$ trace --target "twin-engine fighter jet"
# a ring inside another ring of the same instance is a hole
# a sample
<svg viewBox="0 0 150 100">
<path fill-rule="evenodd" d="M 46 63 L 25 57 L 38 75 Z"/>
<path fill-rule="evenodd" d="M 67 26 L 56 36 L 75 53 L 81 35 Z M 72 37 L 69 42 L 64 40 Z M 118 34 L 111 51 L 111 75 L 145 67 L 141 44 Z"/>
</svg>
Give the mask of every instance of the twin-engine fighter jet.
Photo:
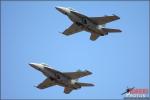
<svg viewBox="0 0 150 100">
<path fill-rule="evenodd" d="M 94 41 L 95 40 L 99 37 L 101 36 L 108 35 L 109 32 L 121 32 L 121 30 L 117 29 L 113 29 L 105 28 L 105 24 L 113 21 L 116 20 L 120 19 L 119 17 L 115 15 L 111 16 L 97 17 L 89 17 L 82 14 L 78 12 L 71 8 L 60 7 L 56 7 L 57 10 L 64 14 L 68 16 L 69 18 L 73 23 L 70 27 L 63 32 L 63 34 L 67 35 L 71 35 L 78 32 L 82 31 L 86 31 L 91 33 L 90 40 Z"/>
<path fill-rule="evenodd" d="M 64 93 L 68 94 L 73 90 L 75 90 L 85 86 L 94 86 L 93 84 L 89 83 L 81 83 L 77 81 L 78 79 L 79 78 L 92 74 L 90 71 L 85 70 L 85 71 L 69 72 L 61 72 L 49 67 L 48 65 L 44 64 L 30 63 L 29 65 L 38 70 L 39 71 L 41 71 L 47 78 L 41 83 L 37 86 L 36 87 L 40 89 L 44 89 L 49 87 L 52 86 L 56 85 L 63 86 L 64 88 Z"/>
</svg>

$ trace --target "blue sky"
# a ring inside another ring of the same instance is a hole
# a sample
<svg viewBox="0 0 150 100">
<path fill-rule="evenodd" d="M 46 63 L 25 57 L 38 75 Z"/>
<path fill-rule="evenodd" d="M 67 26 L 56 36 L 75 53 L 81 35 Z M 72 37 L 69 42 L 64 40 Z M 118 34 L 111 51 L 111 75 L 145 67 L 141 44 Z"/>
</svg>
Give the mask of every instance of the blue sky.
<svg viewBox="0 0 150 100">
<path fill-rule="evenodd" d="M 120 99 L 124 97 L 120 94 L 125 90 L 127 86 L 130 87 L 134 86 L 138 88 L 148 88 L 149 84 L 149 36 L 149 8 L 148 1 L 122 1 L 118 2 L 112 1 L 71 1 L 73 2 L 65 1 L 55 1 L 51 2 L 45 1 L 44 2 L 38 1 L 23 2 L 15 1 L 12 2 L 8 1 L 3 1 L 1 5 L 1 75 L 1 98 L 4 99 L 80 99 L 107 99 L 111 98 L 116 99 Z M 94 42 L 89 40 L 90 34 L 86 32 L 81 32 L 68 37 L 59 33 L 63 31 L 73 23 L 65 16 L 56 10 L 55 6 L 71 7 L 88 16 L 100 16 L 117 14 L 121 19 L 105 25 L 109 28 L 117 28 L 122 30 L 122 33 L 113 33 L 103 37 L 101 37 Z M 95 83 L 95 87 L 89 87 L 74 91 L 67 95 L 63 93 L 63 88 L 58 86 L 51 87 L 44 90 L 39 90 L 33 86 L 38 84 L 44 80 L 46 76 L 27 65 L 31 62 L 40 63 L 46 63 L 59 70 L 64 72 L 75 71 L 79 69 L 84 70 L 90 70 L 94 74 L 80 79 L 81 82 Z"/>
</svg>

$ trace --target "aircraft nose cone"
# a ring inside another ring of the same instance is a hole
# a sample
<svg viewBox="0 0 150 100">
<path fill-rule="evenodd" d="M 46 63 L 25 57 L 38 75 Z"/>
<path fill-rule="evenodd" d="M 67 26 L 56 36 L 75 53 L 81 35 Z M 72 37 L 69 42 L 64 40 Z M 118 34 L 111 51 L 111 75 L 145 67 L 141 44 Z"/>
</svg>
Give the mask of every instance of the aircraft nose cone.
<svg viewBox="0 0 150 100">
<path fill-rule="evenodd" d="M 55 8 L 59 11 L 61 11 L 61 7 L 56 6 Z"/>
<path fill-rule="evenodd" d="M 62 7 L 60 7 L 56 6 L 55 8 L 60 12 L 64 14 L 67 14 L 67 12 L 66 8 Z"/>
<path fill-rule="evenodd" d="M 59 7 L 58 6 L 55 7 L 58 11 Z"/>
<path fill-rule="evenodd" d="M 29 63 L 30 66 L 34 67 L 35 66 L 34 63 Z"/>
<path fill-rule="evenodd" d="M 29 63 L 30 66 L 40 71 L 44 68 L 41 64 L 35 63 Z"/>
</svg>

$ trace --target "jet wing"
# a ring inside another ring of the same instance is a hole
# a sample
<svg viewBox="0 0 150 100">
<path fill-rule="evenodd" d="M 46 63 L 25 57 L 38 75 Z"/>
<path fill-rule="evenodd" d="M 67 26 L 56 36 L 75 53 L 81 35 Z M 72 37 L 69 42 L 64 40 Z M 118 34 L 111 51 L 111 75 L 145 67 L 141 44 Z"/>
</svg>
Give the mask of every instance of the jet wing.
<svg viewBox="0 0 150 100">
<path fill-rule="evenodd" d="M 76 79 L 79 78 L 92 74 L 91 72 L 86 70 L 87 71 L 77 72 L 68 72 L 62 73 L 72 79 Z"/>
<path fill-rule="evenodd" d="M 100 35 L 95 33 L 91 33 L 90 40 L 95 41 Z"/>
<path fill-rule="evenodd" d="M 47 78 L 48 79 L 46 79 L 41 83 L 37 86 L 37 88 L 42 89 L 48 88 L 48 87 L 56 85 L 56 83 Z"/>
<path fill-rule="evenodd" d="M 67 35 L 71 35 L 78 32 L 83 31 L 83 29 L 74 23 L 70 26 L 70 27 L 63 32 L 63 34 Z"/>
<path fill-rule="evenodd" d="M 96 24 L 100 24 L 100 25 L 108 23 L 113 21 L 116 20 L 120 19 L 121 18 L 115 15 L 111 16 L 107 16 L 101 17 L 88 17 L 96 23 Z"/>
</svg>

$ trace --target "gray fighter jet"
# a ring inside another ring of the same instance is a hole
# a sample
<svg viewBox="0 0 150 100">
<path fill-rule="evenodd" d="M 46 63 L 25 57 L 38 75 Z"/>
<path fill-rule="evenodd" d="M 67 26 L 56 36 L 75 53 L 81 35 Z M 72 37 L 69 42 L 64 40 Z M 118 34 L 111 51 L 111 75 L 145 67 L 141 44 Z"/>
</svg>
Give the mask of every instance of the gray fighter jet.
<svg viewBox="0 0 150 100">
<path fill-rule="evenodd" d="M 71 35 L 78 32 L 82 31 L 86 31 L 91 33 L 90 39 L 93 41 L 97 39 L 97 38 L 101 36 L 108 35 L 109 32 L 121 32 L 121 30 L 117 29 L 113 29 L 105 28 L 105 24 L 113 21 L 116 20 L 120 19 L 119 17 L 115 15 L 111 16 L 97 17 L 89 17 L 82 14 L 78 12 L 71 8 L 60 7 L 56 7 L 57 10 L 64 14 L 68 16 L 69 18 L 73 23 L 70 27 L 63 32 L 63 34 L 67 35 Z"/>
<path fill-rule="evenodd" d="M 36 87 L 40 89 L 44 89 L 55 85 L 63 86 L 64 88 L 64 93 L 68 94 L 73 90 L 75 90 L 85 86 L 94 86 L 93 84 L 89 83 L 82 83 L 78 82 L 78 78 L 79 78 L 92 74 L 90 71 L 85 70 L 85 71 L 69 72 L 61 72 L 49 67 L 48 65 L 44 64 L 30 63 L 29 65 L 36 69 L 37 70 L 43 73 L 47 78 L 41 83 L 37 86 Z"/>
</svg>

